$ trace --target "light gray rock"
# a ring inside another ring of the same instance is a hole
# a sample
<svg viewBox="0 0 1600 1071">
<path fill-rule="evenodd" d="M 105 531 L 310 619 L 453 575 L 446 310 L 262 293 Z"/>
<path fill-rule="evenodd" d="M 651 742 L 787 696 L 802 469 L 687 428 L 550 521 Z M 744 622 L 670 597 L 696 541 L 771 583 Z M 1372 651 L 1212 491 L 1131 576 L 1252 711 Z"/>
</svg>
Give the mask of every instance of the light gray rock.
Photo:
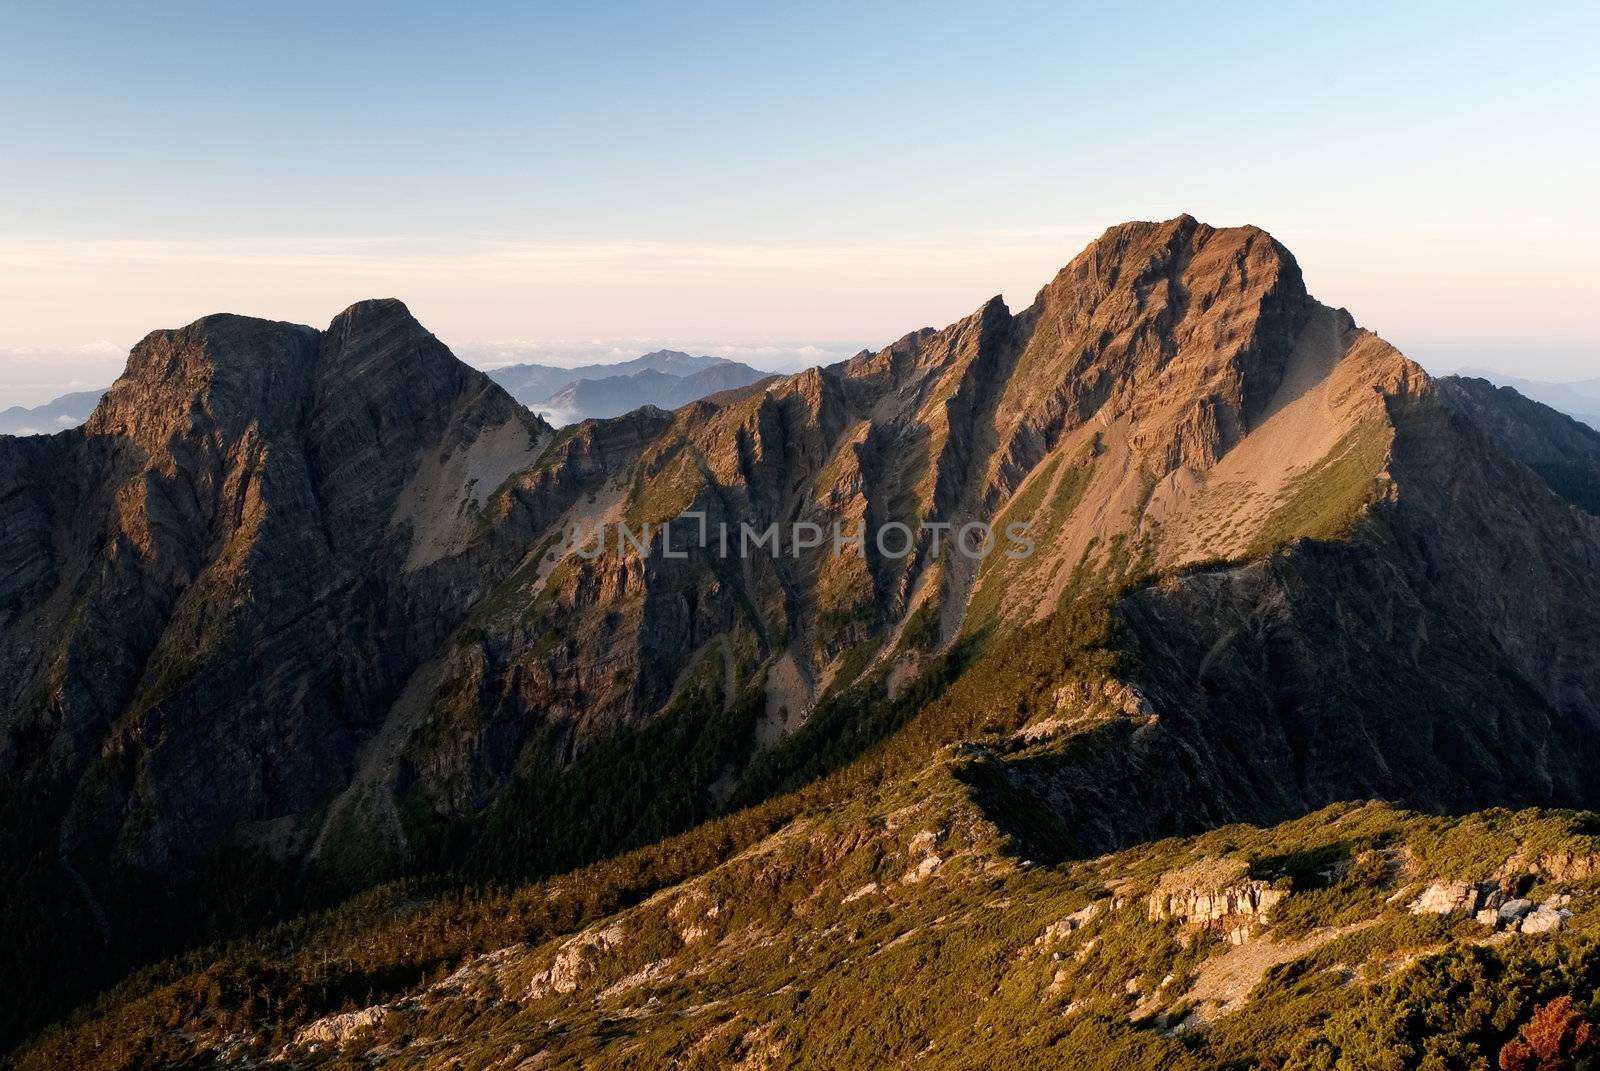
<svg viewBox="0 0 1600 1071">
<path fill-rule="evenodd" d="M 1521 919 L 1533 910 L 1534 905 L 1531 900 L 1520 898 L 1511 900 L 1500 906 L 1498 914 L 1501 919 L 1507 921 L 1515 921 Z"/>
<path fill-rule="evenodd" d="M 387 1016 L 389 1010 L 383 1006 L 373 1006 L 365 1009 L 335 1015 L 318 1020 L 299 1030 L 294 1039 L 294 1044 L 300 1046 L 319 1047 L 325 1045 L 341 1046 L 361 1031 L 379 1026 Z"/>
<path fill-rule="evenodd" d="M 1230 931 L 1264 918 L 1287 894 L 1284 890 L 1272 888 L 1266 881 L 1248 879 L 1246 865 L 1236 860 L 1206 859 L 1163 876 L 1148 901 L 1147 914 L 1152 921 L 1174 919 L 1181 923 L 1217 927 Z"/>
<path fill-rule="evenodd" d="M 1560 932 L 1564 927 L 1567 916 L 1565 912 L 1541 908 L 1525 916 L 1521 923 L 1520 930 L 1524 934 Z"/>
<path fill-rule="evenodd" d="M 1505 902 L 1504 894 L 1495 883 L 1437 882 L 1426 889 L 1407 909 L 1413 914 L 1448 914 L 1459 911 L 1475 915 L 1481 911 L 1497 909 Z"/>
</svg>

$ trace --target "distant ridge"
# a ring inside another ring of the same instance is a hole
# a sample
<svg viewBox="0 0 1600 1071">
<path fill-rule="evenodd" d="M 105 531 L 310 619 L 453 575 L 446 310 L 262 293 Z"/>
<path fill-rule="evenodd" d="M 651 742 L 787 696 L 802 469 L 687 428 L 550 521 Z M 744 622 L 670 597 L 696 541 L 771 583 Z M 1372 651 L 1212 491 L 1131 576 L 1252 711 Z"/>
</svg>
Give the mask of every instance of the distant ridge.
<svg viewBox="0 0 1600 1071">
<path fill-rule="evenodd" d="M 664 348 L 621 363 L 593 364 L 567 368 L 528 362 L 489 370 L 487 374 L 523 404 L 557 425 L 575 423 L 585 419 L 617 416 L 649 404 L 670 410 L 718 391 L 745 386 L 762 378 L 767 374 L 745 364 L 711 356 L 698 356 Z"/>
<path fill-rule="evenodd" d="M 1600 378 L 1558 383 L 1526 379 L 1475 368 L 1464 368 L 1457 374 L 1462 378 L 1475 378 L 1488 381 L 1498 387 L 1508 387 L 1525 397 L 1548 406 L 1584 423 L 1593 429 L 1600 430 Z"/>
<path fill-rule="evenodd" d="M 21 435 L 48 434 L 76 426 L 86 420 L 106 391 L 101 389 L 64 394 L 36 407 L 14 406 L 0 411 L 0 434 Z"/>
</svg>

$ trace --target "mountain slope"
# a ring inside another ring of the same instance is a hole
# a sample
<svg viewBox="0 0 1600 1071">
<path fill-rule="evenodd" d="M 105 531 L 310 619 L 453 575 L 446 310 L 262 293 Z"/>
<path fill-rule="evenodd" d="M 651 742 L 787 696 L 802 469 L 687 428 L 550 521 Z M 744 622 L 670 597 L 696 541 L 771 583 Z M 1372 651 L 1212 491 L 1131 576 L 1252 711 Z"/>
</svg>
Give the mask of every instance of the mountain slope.
<svg viewBox="0 0 1600 1071">
<path fill-rule="evenodd" d="M 99 925 L 119 950 L 128 927 L 102 904 L 194 903 L 198 888 L 357 888 L 397 873 L 450 872 L 515 880 L 562 872 L 699 827 L 707 841 L 628 888 L 643 896 L 721 865 L 787 821 L 799 828 L 867 794 L 860 821 L 881 824 L 944 747 L 957 746 L 969 818 L 1036 860 L 1063 862 L 1238 821 L 1287 821 L 1336 801 L 1380 796 L 1427 809 L 1596 802 L 1589 767 L 1600 722 L 1600 520 L 1562 500 L 1489 423 L 1348 315 L 1311 299 L 1292 256 L 1258 228 L 1217 229 L 1183 218 L 1111 228 L 1016 314 L 995 298 L 964 319 L 825 369 L 551 432 L 437 344 L 395 302 L 357 305 L 325 332 L 224 316 L 149 338 L 86 428 L 39 440 L 0 440 L 1 562 L 0 758 L 11 857 L 34 876 L 13 895 L 40 931 Z M 729 558 L 660 525 L 688 511 L 733 530 L 804 523 L 870 533 L 859 554 L 806 545 Z M 1032 555 L 972 557 L 951 548 L 963 527 L 1029 525 Z M 892 523 L 910 529 L 909 553 L 889 554 L 869 535 Z M 613 525 L 599 554 L 577 554 L 567 536 Z M 1527 428 L 1541 451 L 1575 449 L 1536 421 Z M 211 920 L 225 934 L 257 917 L 239 909 Z M 635 546 L 615 539 L 616 522 L 651 531 Z M 8 952 L 26 966 L 44 953 L 26 943 Z M 136 962 L 159 941 L 117 953 Z"/>
<path fill-rule="evenodd" d="M 184 924 L 150 909 L 167 895 L 147 879 L 188 874 L 219 851 L 294 835 L 292 816 L 313 814 L 348 779 L 364 740 L 383 721 L 407 676 L 466 614 L 474 585 L 493 579 L 494 561 L 468 555 L 441 569 L 406 553 L 421 535 L 413 518 L 429 468 L 448 460 L 494 484 L 534 453 L 548 430 L 480 374 L 459 363 L 395 301 L 353 305 L 324 331 L 233 316 L 208 317 L 180 331 L 155 332 L 134 349 L 127 369 L 83 428 L 41 440 L 0 440 L 8 521 L 0 541 L 6 572 L 0 591 L 1 768 L 5 776 L 8 893 L 25 921 L 42 911 L 58 924 L 22 922 L 14 933 L 25 940 L 59 941 L 53 925 L 68 925 L 120 952 L 166 941 L 162 923 Z M 470 509 L 471 483 L 452 482 L 438 491 L 456 513 Z"/>
<path fill-rule="evenodd" d="M 1556 492 L 1591 513 L 1600 514 L 1600 431 L 1544 404 L 1526 398 L 1510 388 L 1496 388 L 1486 380 L 1446 376 L 1437 382 L 1445 402 L 1485 430 L 1502 448 L 1538 472 Z"/>
<path fill-rule="evenodd" d="M 522 890 L 465 897 L 420 886 L 389 888 L 331 914 L 210 953 L 204 967 L 133 978 L 84 1020 L 19 1053 L 18 1067 L 257 1066 L 266 1059 L 294 1066 L 866 1067 L 906 1061 L 955 1068 L 1067 1063 L 1089 1067 L 1258 1068 L 1492 1066 L 1543 1009 L 1568 996 L 1583 1005 L 1599 990 L 1595 816 L 1540 811 L 1429 818 L 1377 805 L 1340 805 L 1269 830 L 1237 825 L 1055 868 L 1021 858 L 951 775 L 969 760 L 956 756 L 851 804 L 790 823 L 701 875 L 633 903 L 609 900 L 628 862 Z"/>
</svg>

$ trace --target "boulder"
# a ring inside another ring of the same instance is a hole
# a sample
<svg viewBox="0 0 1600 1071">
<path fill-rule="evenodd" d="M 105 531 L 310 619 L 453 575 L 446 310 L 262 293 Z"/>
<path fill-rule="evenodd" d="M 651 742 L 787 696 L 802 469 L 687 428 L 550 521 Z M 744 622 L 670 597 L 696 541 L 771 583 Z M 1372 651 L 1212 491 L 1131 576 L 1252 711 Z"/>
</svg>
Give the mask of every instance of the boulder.
<svg viewBox="0 0 1600 1071">
<path fill-rule="evenodd" d="M 1508 901 L 1499 907 L 1498 914 L 1501 919 L 1508 922 L 1520 920 L 1532 910 L 1534 906 L 1531 900 L 1519 898 Z"/>
<path fill-rule="evenodd" d="M 317 1020 L 298 1031 L 294 1039 L 294 1045 L 313 1047 L 328 1045 L 342 1046 L 353 1038 L 358 1032 L 381 1025 L 389 1012 L 385 1006 L 373 1006 L 360 1010 L 331 1016 Z"/>
<path fill-rule="evenodd" d="M 1567 916 L 1566 911 L 1550 910 L 1542 907 L 1527 915 L 1521 922 L 1520 931 L 1527 934 L 1540 933 L 1552 933 L 1561 931 L 1564 927 Z"/>
</svg>

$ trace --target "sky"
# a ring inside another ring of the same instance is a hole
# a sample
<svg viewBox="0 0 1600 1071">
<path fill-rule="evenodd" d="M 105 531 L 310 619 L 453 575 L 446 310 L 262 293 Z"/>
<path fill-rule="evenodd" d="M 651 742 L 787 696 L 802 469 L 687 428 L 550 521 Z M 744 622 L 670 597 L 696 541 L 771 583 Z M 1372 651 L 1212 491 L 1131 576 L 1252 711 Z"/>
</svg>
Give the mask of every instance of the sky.
<svg viewBox="0 0 1600 1071">
<path fill-rule="evenodd" d="M 702 4 L 0 3 L 0 407 L 110 382 L 140 337 L 221 310 L 321 325 L 362 297 L 398 296 L 444 341 L 478 364 L 540 358 L 571 363 L 672 345 L 782 369 L 832 359 L 964 316 L 996 292 L 1018 309 L 1087 242 L 1113 223 L 1191 213 L 1208 223 L 1262 225 L 1298 255 L 1310 289 L 1438 372 L 1466 365 L 1551 381 L 1600 376 L 1600 220 L 1593 191 L 1600 188 L 1600 5 L 1350 4 Z"/>
</svg>

